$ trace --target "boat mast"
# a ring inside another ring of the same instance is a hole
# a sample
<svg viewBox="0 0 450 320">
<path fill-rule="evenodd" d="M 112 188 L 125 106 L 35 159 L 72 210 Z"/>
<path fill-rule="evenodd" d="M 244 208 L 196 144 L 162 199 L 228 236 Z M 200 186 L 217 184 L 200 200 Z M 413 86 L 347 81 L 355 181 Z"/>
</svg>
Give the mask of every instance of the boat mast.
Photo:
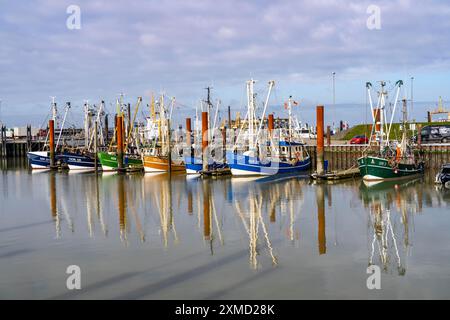
<svg viewBox="0 0 450 320">
<path fill-rule="evenodd" d="M 386 83 L 385 81 L 381 81 L 381 90 L 379 94 L 380 96 L 379 102 L 380 122 L 380 151 L 384 150 L 383 149 L 384 139 L 384 133 L 385 119 L 384 114 L 385 116 L 385 95 L 386 93 L 384 88 L 385 88 Z"/>
<path fill-rule="evenodd" d="M 255 148 L 254 130 L 255 110 L 254 88 L 254 86 L 255 80 L 251 79 L 252 80 L 247 81 L 247 87 L 248 109 L 248 121 L 249 143 L 249 150 L 254 150 Z"/>
<path fill-rule="evenodd" d="M 89 135 L 90 137 L 89 130 L 89 109 L 88 100 L 85 100 L 84 107 L 84 131 L 85 139 L 85 148 L 88 148 L 89 146 Z"/>
<path fill-rule="evenodd" d="M 289 142 L 291 142 L 292 138 L 292 114 L 291 110 L 292 104 L 292 96 L 289 96 L 288 103 L 288 132 Z"/>
<path fill-rule="evenodd" d="M 63 121 L 60 130 L 57 142 L 55 147 L 55 151 L 58 148 L 59 144 L 62 134 L 65 123 L 67 116 L 68 112 L 71 106 L 69 101 L 68 103 L 67 101 Z"/>
</svg>

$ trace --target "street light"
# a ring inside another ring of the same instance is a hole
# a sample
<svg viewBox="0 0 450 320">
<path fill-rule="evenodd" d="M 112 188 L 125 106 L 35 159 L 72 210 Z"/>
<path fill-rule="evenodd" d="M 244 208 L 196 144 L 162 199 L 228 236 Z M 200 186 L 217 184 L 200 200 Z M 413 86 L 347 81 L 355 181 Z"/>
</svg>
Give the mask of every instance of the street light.
<svg viewBox="0 0 450 320">
<path fill-rule="evenodd" d="M 411 77 L 411 114 L 413 111 L 413 106 L 414 102 L 413 97 L 413 85 L 414 77 Z"/>
</svg>

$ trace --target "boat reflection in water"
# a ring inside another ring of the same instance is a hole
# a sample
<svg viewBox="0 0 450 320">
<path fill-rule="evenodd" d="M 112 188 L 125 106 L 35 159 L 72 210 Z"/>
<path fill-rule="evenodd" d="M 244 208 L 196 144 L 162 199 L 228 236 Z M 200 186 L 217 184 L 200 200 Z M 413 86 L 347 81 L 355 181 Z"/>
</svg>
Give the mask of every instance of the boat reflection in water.
<svg viewBox="0 0 450 320">
<path fill-rule="evenodd" d="M 61 196 L 60 202 L 58 202 L 57 193 L 58 195 L 57 188 L 56 177 L 56 173 L 52 172 L 48 174 L 49 185 L 48 183 L 49 196 L 50 208 L 51 217 L 55 224 L 55 235 L 56 239 L 61 238 L 62 229 L 61 224 L 61 220 L 66 221 L 67 229 L 72 233 L 75 231 L 73 221 L 69 212 L 68 207 L 65 196 Z M 64 189 L 68 185 L 61 185 L 63 186 L 58 186 L 61 193 L 64 193 Z"/>
<path fill-rule="evenodd" d="M 231 180 L 231 190 L 229 199 L 234 205 L 235 212 L 238 216 L 248 236 L 249 242 L 249 259 L 251 268 L 256 269 L 261 266 L 257 258 L 263 253 L 270 258 L 273 266 L 278 265 L 278 259 L 271 241 L 270 230 L 268 223 L 273 224 L 277 222 L 277 212 L 284 220 L 287 216 L 288 221 L 285 226 L 282 220 L 281 224 L 285 229 L 285 236 L 292 245 L 298 247 L 300 237 L 296 227 L 296 223 L 303 199 L 302 186 L 307 181 L 291 176 L 273 176 L 247 181 L 241 179 Z"/>
<path fill-rule="evenodd" d="M 410 254 L 411 242 L 411 227 L 413 223 L 414 214 L 422 211 L 422 197 L 420 185 L 422 182 L 422 178 L 403 182 L 398 182 L 392 181 L 373 184 L 362 181 L 360 188 L 360 193 L 364 206 L 369 209 L 369 265 L 374 265 L 379 264 L 384 272 L 389 273 L 394 269 L 397 269 L 398 274 L 402 276 L 406 274 L 406 258 Z"/>
</svg>

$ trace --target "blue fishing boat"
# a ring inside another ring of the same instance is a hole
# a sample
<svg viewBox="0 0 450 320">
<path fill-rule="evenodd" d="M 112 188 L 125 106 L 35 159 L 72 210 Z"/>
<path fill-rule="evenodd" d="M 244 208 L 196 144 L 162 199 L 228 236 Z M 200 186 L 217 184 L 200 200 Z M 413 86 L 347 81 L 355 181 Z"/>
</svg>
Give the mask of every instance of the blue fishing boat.
<svg viewBox="0 0 450 320">
<path fill-rule="evenodd" d="M 299 143 L 282 141 L 279 144 L 280 153 L 275 155 L 262 158 L 256 156 L 250 151 L 239 154 L 232 152 L 227 152 L 227 163 L 230 168 L 233 175 L 241 176 L 256 175 L 291 174 L 309 170 L 311 165 L 311 157 L 304 151 L 303 144 Z"/>
<path fill-rule="evenodd" d="M 186 156 L 185 155 L 184 160 L 187 174 L 198 174 L 203 170 L 202 159 L 191 156 L 192 157 Z M 221 169 L 225 169 L 228 167 L 226 163 L 212 162 L 214 163 L 208 164 L 208 171 L 212 171 Z"/>
<path fill-rule="evenodd" d="M 33 152 L 28 152 L 27 155 L 28 161 L 32 169 L 50 169 L 50 156 L 48 151 L 37 151 Z M 61 160 L 61 155 L 55 155 L 55 159 L 56 163 L 60 162 Z"/>
<path fill-rule="evenodd" d="M 32 169 L 51 169 L 50 164 L 50 151 L 31 151 L 27 153 L 28 162 Z M 66 104 L 64 116 L 61 128 L 59 130 L 59 135 L 56 143 L 55 150 L 58 150 L 58 148 L 66 119 L 68 112 L 70 108 L 70 102 L 67 102 Z M 53 123 L 57 123 L 57 108 L 54 96 L 52 98 L 51 108 L 52 110 L 52 117 Z M 60 166 L 62 162 L 61 154 L 55 154 L 55 165 Z M 46 143 L 47 145 L 47 139 Z"/>
<path fill-rule="evenodd" d="M 287 129 L 283 128 L 274 129 L 273 120 L 266 131 L 263 132 L 264 117 L 268 104 L 271 91 L 274 85 L 274 81 L 269 81 L 269 88 L 265 102 L 262 116 L 258 119 L 256 112 L 257 109 L 256 96 L 254 92 L 254 79 L 247 82 L 247 94 L 248 108 L 247 115 L 243 123 L 248 127 L 243 131 L 243 125 L 236 139 L 236 143 L 226 154 L 226 161 L 231 170 L 232 175 L 239 176 L 270 175 L 281 174 L 293 174 L 304 171 L 309 170 L 311 163 L 311 159 L 303 144 L 297 138 L 292 126 L 291 105 L 296 103 L 290 96 L 285 105 L 289 112 L 289 125 Z"/>
<path fill-rule="evenodd" d="M 69 170 L 88 171 L 95 171 L 95 155 L 76 153 L 68 152 L 64 152 L 60 157 L 63 163 L 67 164 Z M 101 166 L 100 161 L 97 161 L 97 166 L 98 170 L 101 170 Z"/>
</svg>

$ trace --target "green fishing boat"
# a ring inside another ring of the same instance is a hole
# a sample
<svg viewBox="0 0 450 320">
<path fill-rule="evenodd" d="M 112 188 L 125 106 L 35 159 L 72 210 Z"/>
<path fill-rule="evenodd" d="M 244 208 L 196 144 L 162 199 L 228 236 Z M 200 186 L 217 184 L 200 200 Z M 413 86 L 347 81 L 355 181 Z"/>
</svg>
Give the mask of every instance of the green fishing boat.
<svg viewBox="0 0 450 320">
<path fill-rule="evenodd" d="M 98 152 L 98 158 L 102 167 L 102 171 L 116 171 L 118 168 L 118 164 L 117 155 L 114 153 L 102 152 Z M 126 155 L 124 157 L 124 168 L 129 169 L 142 169 L 143 167 L 142 159 L 136 156 Z"/>
<path fill-rule="evenodd" d="M 373 156 L 365 156 L 358 159 L 358 164 L 360 171 L 361 175 L 365 181 L 386 180 L 392 180 L 410 177 L 418 175 L 423 173 L 424 169 L 423 163 L 417 163 L 419 164 L 411 163 L 411 164 L 393 161 L 386 158 L 382 158 Z"/>
<path fill-rule="evenodd" d="M 374 108 L 371 99 L 371 83 L 366 83 L 373 119 L 372 130 L 369 145 L 379 145 L 378 151 L 374 152 L 372 148 L 367 148 L 363 155 L 357 161 L 361 175 L 365 181 L 378 181 L 402 179 L 416 176 L 424 173 L 424 162 L 414 154 L 413 150 L 408 141 L 407 136 L 408 121 L 407 120 L 407 101 L 403 98 L 403 111 L 402 134 L 401 141 L 394 141 L 390 140 L 392 125 L 399 95 L 403 83 L 401 80 L 396 83 L 397 91 L 396 97 L 390 117 L 390 122 L 388 123 L 384 120 L 388 117 L 385 106 L 388 94 L 385 88 L 386 83 L 382 80 L 378 100 L 378 104 Z"/>
</svg>

